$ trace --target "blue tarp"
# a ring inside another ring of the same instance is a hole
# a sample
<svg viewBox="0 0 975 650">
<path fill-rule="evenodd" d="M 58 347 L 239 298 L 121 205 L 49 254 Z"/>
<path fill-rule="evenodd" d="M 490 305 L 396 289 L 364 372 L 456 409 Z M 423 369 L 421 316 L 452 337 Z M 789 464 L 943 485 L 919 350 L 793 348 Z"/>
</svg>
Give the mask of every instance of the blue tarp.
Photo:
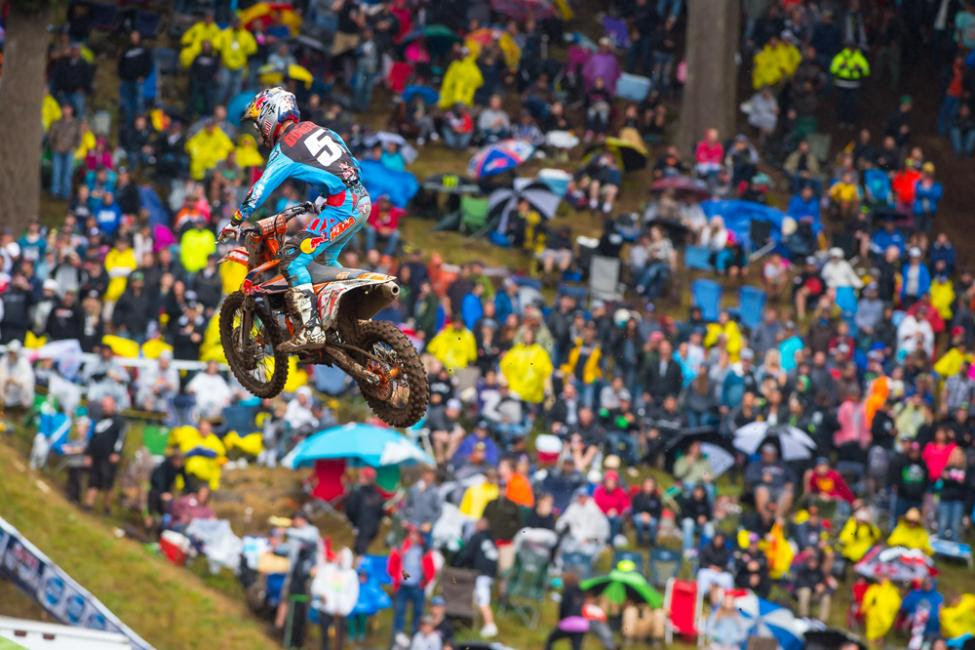
<svg viewBox="0 0 975 650">
<path fill-rule="evenodd" d="M 735 240 L 740 243 L 747 252 L 753 250 L 750 240 L 750 225 L 753 220 L 770 222 L 773 226 L 771 235 L 776 244 L 780 244 L 781 236 L 781 227 L 784 214 L 781 210 L 765 205 L 753 202 L 740 200 L 709 200 L 701 203 L 701 208 L 709 219 L 714 216 L 721 216 L 727 228 L 734 233 Z M 818 224 L 814 224 L 814 230 L 818 230 Z"/>
<path fill-rule="evenodd" d="M 360 164 L 362 175 L 362 180 L 372 199 L 375 203 L 379 196 L 386 195 L 396 207 L 405 207 L 417 192 L 419 188 L 419 184 L 415 175 L 409 172 L 391 170 L 376 161 L 368 160 L 363 160 Z"/>
</svg>

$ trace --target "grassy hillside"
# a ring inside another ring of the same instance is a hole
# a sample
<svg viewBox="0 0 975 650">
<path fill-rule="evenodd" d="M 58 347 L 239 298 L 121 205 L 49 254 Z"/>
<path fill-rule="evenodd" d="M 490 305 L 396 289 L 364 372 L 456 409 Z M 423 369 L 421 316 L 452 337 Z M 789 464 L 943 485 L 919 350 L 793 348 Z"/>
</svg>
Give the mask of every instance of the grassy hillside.
<svg viewBox="0 0 975 650">
<path fill-rule="evenodd" d="M 25 467 L 20 454 L 4 442 L 0 442 L 0 514 L 149 642 L 159 648 L 265 648 L 272 644 L 258 623 L 248 614 L 242 601 L 232 599 L 209 588 L 190 572 L 173 566 L 161 558 L 150 555 L 137 542 L 117 538 L 106 521 L 81 512 Z M 0 614 L 30 615 L 31 606 L 2 596 L 0 600 Z"/>
</svg>

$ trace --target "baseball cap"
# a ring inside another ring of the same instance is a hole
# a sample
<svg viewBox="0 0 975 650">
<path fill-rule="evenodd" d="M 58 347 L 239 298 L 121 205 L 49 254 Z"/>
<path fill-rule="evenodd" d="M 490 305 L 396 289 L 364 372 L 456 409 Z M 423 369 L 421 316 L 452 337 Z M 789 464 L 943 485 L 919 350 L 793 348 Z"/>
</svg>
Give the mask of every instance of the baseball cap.
<svg viewBox="0 0 975 650">
<path fill-rule="evenodd" d="M 462 405 L 460 400 L 456 398 L 452 398 L 447 401 L 446 407 L 452 409 L 461 409 Z"/>
<path fill-rule="evenodd" d="M 431 600 L 431 606 L 437 607 L 440 606 L 445 606 L 445 599 L 441 596 L 434 596 Z"/>
<path fill-rule="evenodd" d="M 908 253 L 910 257 L 914 258 L 918 258 L 922 256 L 922 253 L 919 247 L 914 246 L 909 249 Z"/>
</svg>

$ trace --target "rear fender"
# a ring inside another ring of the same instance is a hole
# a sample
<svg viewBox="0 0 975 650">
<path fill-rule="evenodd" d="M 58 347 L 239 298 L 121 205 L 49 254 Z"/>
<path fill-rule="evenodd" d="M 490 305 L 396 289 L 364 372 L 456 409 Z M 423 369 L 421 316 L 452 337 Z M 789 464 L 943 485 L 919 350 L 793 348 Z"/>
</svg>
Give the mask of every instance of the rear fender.
<svg viewBox="0 0 975 650">
<path fill-rule="evenodd" d="M 371 319 L 376 313 L 395 300 L 399 293 L 399 288 L 393 277 L 377 273 L 364 275 L 351 280 L 330 282 L 322 286 L 317 292 L 319 313 L 323 326 L 327 329 L 334 328 L 340 316 L 357 320 Z"/>
</svg>

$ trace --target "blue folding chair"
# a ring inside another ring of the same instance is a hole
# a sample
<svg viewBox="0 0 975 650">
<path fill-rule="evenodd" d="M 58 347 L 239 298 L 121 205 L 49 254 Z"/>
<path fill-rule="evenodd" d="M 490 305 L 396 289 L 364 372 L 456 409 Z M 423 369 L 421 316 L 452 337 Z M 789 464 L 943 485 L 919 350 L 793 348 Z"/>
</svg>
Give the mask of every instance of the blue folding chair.
<svg viewBox="0 0 975 650">
<path fill-rule="evenodd" d="M 589 291 L 587 287 L 571 285 L 563 283 L 558 285 L 557 292 L 557 297 L 568 296 L 575 299 L 581 303 L 587 299 Z"/>
<path fill-rule="evenodd" d="M 710 261 L 711 254 L 709 250 L 704 247 L 687 245 L 684 250 L 684 264 L 686 268 L 700 270 L 713 271 L 714 269 Z"/>
<path fill-rule="evenodd" d="M 844 315 L 855 314 L 858 302 L 855 290 L 851 287 L 838 287 L 836 290 L 836 303 Z"/>
<path fill-rule="evenodd" d="M 739 294 L 739 311 L 741 322 L 746 326 L 751 329 L 755 328 L 761 321 L 762 314 L 766 301 L 766 293 L 758 287 L 746 286 L 741 287 Z"/>
<path fill-rule="evenodd" d="M 722 289 L 718 283 L 707 279 L 698 279 L 693 282 L 691 286 L 692 298 L 692 304 L 702 310 L 703 318 L 707 321 L 716 321 L 719 313 Z"/>
</svg>

